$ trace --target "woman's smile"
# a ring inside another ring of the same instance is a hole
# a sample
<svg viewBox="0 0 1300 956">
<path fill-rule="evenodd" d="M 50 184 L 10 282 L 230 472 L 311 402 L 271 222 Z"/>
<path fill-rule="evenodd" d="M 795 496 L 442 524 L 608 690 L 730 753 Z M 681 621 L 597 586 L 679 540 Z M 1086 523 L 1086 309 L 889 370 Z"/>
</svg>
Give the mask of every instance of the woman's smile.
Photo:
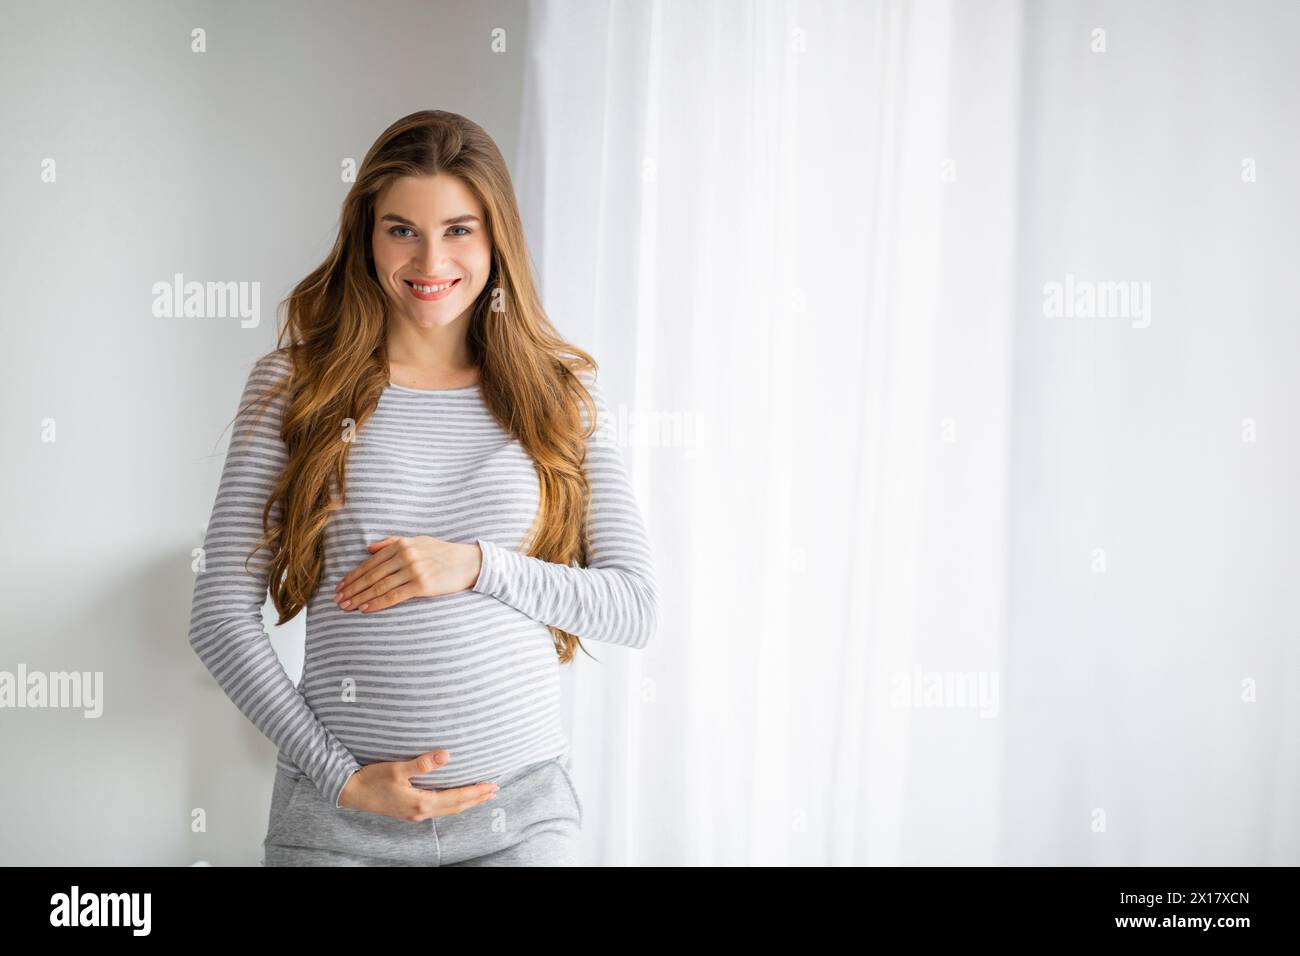
<svg viewBox="0 0 1300 956">
<path fill-rule="evenodd" d="M 423 301 L 436 301 L 449 295 L 461 280 L 458 278 L 430 284 L 417 283 L 412 280 L 406 279 L 402 280 L 413 296 Z"/>
</svg>

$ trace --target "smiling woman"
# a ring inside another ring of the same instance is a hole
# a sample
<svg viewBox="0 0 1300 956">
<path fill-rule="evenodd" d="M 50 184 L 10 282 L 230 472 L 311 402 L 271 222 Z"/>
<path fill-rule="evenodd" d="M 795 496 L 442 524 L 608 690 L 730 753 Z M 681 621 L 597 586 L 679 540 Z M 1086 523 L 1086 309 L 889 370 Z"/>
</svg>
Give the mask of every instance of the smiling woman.
<svg viewBox="0 0 1300 956">
<path fill-rule="evenodd" d="M 420 333 L 450 327 L 483 291 L 492 270 L 492 245 L 487 230 L 482 228 L 482 204 L 462 180 L 451 174 L 398 177 L 382 189 L 376 200 L 377 218 L 372 240 L 375 269 L 389 295 L 402 309 L 404 321 L 389 328 L 410 348 Z M 461 210 L 445 217 L 435 212 L 427 227 L 414 210 Z M 417 303 L 440 302 L 439 309 L 424 309 Z M 469 355 L 454 356 L 465 362 Z M 450 336 L 442 344 L 453 345 Z M 456 340 L 463 342 L 463 333 Z"/>
<path fill-rule="evenodd" d="M 333 255 L 290 294 L 281 347 L 258 360 L 247 380 L 211 519 L 193 602 L 189 642 L 234 702 L 279 747 L 277 796 L 267 840 L 267 862 L 450 861 L 426 846 L 441 845 L 461 864 L 512 860 L 570 862 L 581 810 L 568 773 L 569 744 L 559 721 L 559 668 L 585 639 L 640 649 L 657 626 L 657 592 L 650 547 L 590 356 L 559 338 L 537 301 L 510 179 L 495 145 L 478 126 L 454 114 L 428 110 L 395 123 L 370 150 L 346 204 Z M 296 688 L 280 666 L 259 617 L 269 586 L 282 623 L 307 608 L 304 674 Z M 483 819 L 468 812 L 491 798 L 497 784 L 513 808 L 506 838 L 485 843 L 471 838 Z M 299 825 L 285 818 L 314 807 Z"/>
</svg>

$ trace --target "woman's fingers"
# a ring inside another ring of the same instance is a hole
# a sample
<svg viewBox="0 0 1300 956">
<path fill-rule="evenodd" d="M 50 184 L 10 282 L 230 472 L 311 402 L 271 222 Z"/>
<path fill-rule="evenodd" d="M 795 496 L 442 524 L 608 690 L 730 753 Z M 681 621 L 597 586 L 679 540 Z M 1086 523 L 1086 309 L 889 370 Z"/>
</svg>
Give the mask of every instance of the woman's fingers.
<svg viewBox="0 0 1300 956">
<path fill-rule="evenodd" d="M 472 587 L 481 570 L 481 552 L 477 545 L 456 544 L 424 536 L 409 538 L 386 538 L 367 546 L 374 554 L 347 575 L 336 587 L 334 598 L 341 610 L 380 610 L 412 598 L 437 596 Z M 473 563 L 461 557 L 470 550 L 478 557 Z"/>
<path fill-rule="evenodd" d="M 410 821 L 426 820 L 432 817 L 454 815 L 492 799 L 499 788 L 496 784 L 487 782 L 442 790 L 431 790 L 415 787 L 410 778 L 430 773 L 450 762 L 450 753 L 445 749 L 422 753 L 409 760 L 390 762 L 372 787 L 379 787 L 369 809 Z"/>
<path fill-rule="evenodd" d="M 372 570 L 396 556 L 396 550 L 388 550 L 388 546 L 402 540 L 397 537 L 389 537 L 373 543 L 366 547 L 373 548 L 381 545 L 385 546 L 374 553 L 345 576 L 336 586 L 336 595 L 358 583 L 358 579 L 366 575 Z"/>
<path fill-rule="evenodd" d="M 361 565 L 344 579 L 348 583 L 341 583 L 335 594 L 336 599 L 353 597 L 360 591 L 403 565 L 400 555 L 396 550 L 381 552 Z M 358 575 L 362 568 L 367 569 Z"/>
<path fill-rule="evenodd" d="M 371 598 L 361 599 L 356 609 L 364 613 L 370 614 L 421 595 L 415 584 L 408 580 Z"/>
<path fill-rule="evenodd" d="M 497 784 L 485 782 L 466 786 L 432 791 L 412 787 L 419 795 L 420 805 L 419 820 L 434 816 L 453 815 L 492 799 L 499 788 Z M 418 768 L 431 765 L 438 754 L 447 754 L 446 750 L 425 753 L 404 764 L 409 767 Z M 430 771 L 412 769 L 411 776 Z M 448 761 L 444 759 L 435 766 L 443 766 Z"/>
<path fill-rule="evenodd" d="M 337 603 L 344 610 L 365 608 L 369 603 L 374 610 L 396 602 L 399 598 L 404 599 L 410 589 L 406 587 L 412 579 L 412 575 L 408 568 L 402 567 L 391 572 L 367 588 Z"/>
<path fill-rule="evenodd" d="M 409 571 L 399 556 L 395 555 L 345 588 L 336 592 L 335 601 L 342 607 L 350 606 L 355 607 L 393 587 L 410 579 Z"/>
<path fill-rule="evenodd" d="M 404 761 L 396 761 L 398 772 L 403 778 L 427 774 L 446 764 L 450 759 L 450 752 L 444 748 L 433 751 L 429 751 L 418 755 L 414 758 Z"/>
<path fill-rule="evenodd" d="M 441 816 L 457 814 L 494 798 L 498 788 L 495 784 L 482 783 L 461 787 L 429 792 L 429 797 L 425 800 L 431 816 Z"/>
</svg>

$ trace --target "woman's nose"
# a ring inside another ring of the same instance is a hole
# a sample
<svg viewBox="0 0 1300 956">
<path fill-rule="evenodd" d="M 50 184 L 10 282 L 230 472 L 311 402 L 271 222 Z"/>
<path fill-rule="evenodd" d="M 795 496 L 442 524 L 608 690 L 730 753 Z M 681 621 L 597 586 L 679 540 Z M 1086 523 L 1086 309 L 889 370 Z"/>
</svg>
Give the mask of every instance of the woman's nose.
<svg viewBox="0 0 1300 956">
<path fill-rule="evenodd" d="M 448 264 L 446 256 L 434 248 L 429 248 L 417 257 L 416 265 L 423 274 L 429 277 L 440 276 Z"/>
</svg>

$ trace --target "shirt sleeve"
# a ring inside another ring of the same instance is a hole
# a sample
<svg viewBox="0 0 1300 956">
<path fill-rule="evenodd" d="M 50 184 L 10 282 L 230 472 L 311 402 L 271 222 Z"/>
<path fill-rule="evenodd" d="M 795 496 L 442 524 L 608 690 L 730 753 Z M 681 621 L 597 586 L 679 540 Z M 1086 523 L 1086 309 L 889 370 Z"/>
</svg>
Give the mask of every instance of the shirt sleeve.
<svg viewBox="0 0 1300 956">
<path fill-rule="evenodd" d="M 362 766 L 347 748 L 321 722 L 281 665 L 262 622 L 261 610 L 268 597 L 269 550 L 265 545 L 243 565 L 261 533 L 261 512 L 288 456 L 279 433 L 284 394 L 249 409 L 247 404 L 289 372 L 290 358 L 278 351 L 259 359 L 248 376 L 205 536 L 202 561 L 196 576 L 189 628 L 189 644 L 223 690 L 247 718 L 314 782 L 320 792 L 337 808 L 346 780 Z M 278 501 L 271 514 L 278 521 L 281 509 Z"/>
<path fill-rule="evenodd" d="M 582 377 L 596 405 L 597 427 L 588 441 L 584 465 L 591 487 L 588 560 L 587 567 L 565 565 L 530 556 L 484 539 L 476 539 L 482 553 L 482 567 L 472 590 L 493 596 L 545 625 L 557 627 L 580 638 L 642 649 L 655 632 L 658 612 L 656 574 L 644 524 L 613 429 L 605 396 L 593 377 Z"/>
</svg>

